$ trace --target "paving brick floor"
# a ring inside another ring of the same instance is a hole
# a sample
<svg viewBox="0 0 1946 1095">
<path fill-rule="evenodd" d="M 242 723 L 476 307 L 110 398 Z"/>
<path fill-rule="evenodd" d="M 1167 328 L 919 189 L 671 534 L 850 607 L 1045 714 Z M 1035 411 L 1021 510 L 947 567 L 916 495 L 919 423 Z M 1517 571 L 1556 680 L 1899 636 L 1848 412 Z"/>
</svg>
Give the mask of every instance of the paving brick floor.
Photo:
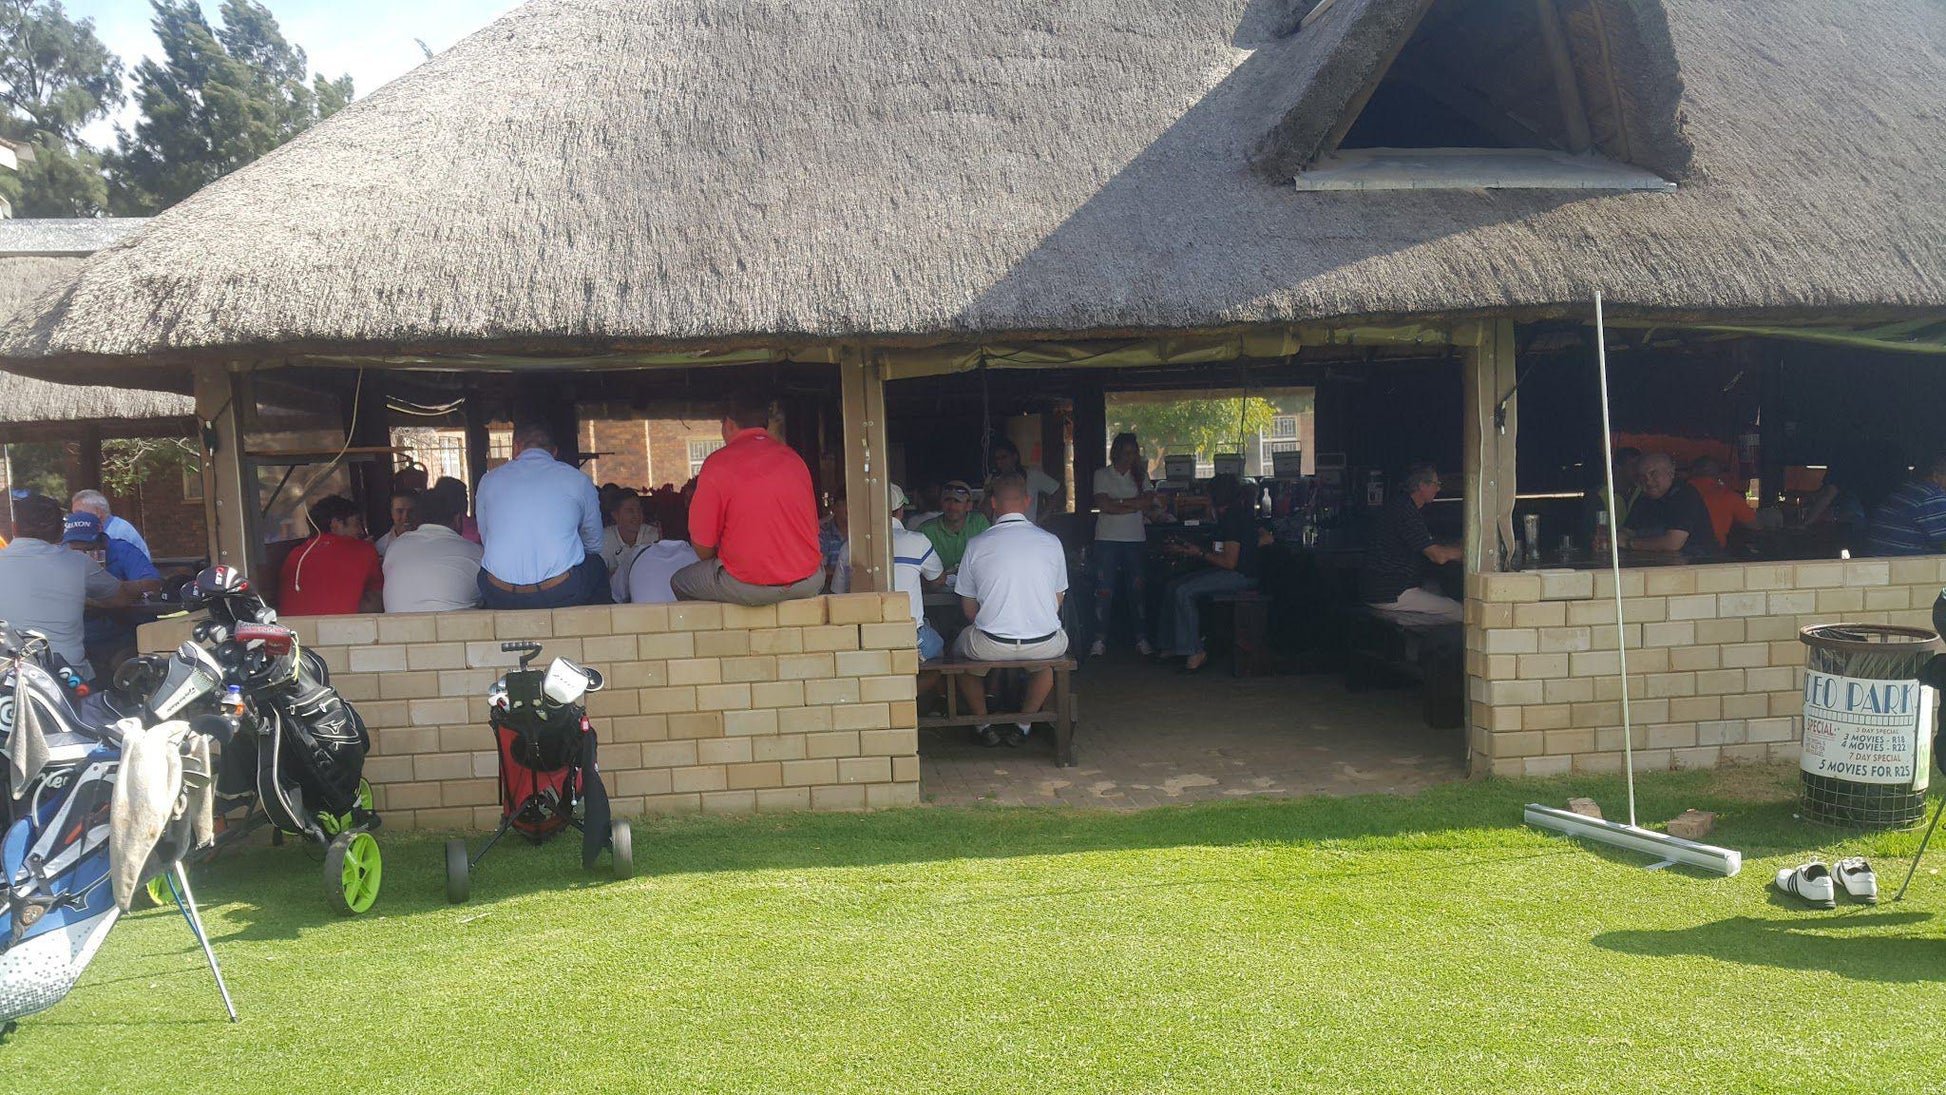
<svg viewBox="0 0 1946 1095">
<path fill-rule="evenodd" d="M 923 730 L 920 734 L 922 800 L 937 804 L 1067 805 L 1135 809 L 1174 803 L 1258 795 L 1407 793 L 1465 776 L 1461 730 L 1429 730 L 1421 719 L 1418 692 L 1410 690 L 1346 693 L 1339 675 L 1282 676 L 1238 681 L 1220 663 L 1190 677 L 1127 655 L 1087 661 L 1073 679 L 1082 718 L 1076 741 L 1077 767 L 1056 768 L 1046 729 L 1037 727 L 1026 748 L 986 749 L 972 743 L 964 730 Z"/>
</svg>

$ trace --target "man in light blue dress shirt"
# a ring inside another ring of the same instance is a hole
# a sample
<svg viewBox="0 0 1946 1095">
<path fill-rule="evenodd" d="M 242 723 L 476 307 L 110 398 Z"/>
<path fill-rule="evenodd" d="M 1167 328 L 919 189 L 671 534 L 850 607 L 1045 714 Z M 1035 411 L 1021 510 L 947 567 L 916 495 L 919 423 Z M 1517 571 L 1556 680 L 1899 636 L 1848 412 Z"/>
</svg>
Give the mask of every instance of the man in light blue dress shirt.
<svg viewBox="0 0 1946 1095">
<path fill-rule="evenodd" d="M 487 609 L 549 608 L 611 603 L 606 567 L 601 556 L 603 528 L 596 486 L 585 474 L 558 459 L 552 432 L 543 424 L 518 424 L 513 435 L 514 459 L 482 476 L 476 495 L 476 513 L 485 551 L 478 584 Z"/>
</svg>

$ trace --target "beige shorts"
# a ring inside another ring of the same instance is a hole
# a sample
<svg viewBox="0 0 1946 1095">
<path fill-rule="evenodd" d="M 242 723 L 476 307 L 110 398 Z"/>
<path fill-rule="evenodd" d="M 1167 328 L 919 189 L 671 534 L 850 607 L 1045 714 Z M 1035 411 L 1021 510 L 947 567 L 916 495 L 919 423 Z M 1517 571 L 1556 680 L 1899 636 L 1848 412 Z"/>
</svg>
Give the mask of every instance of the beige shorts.
<svg viewBox="0 0 1946 1095">
<path fill-rule="evenodd" d="M 1023 645 L 993 640 L 973 625 L 961 631 L 954 644 L 953 651 L 955 656 L 963 660 L 982 661 L 1034 661 L 1056 659 L 1066 654 L 1069 645 L 1065 631 L 1056 631 L 1051 638 L 1035 644 Z M 969 670 L 969 675 L 984 676 L 984 670 Z"/>
</svg>

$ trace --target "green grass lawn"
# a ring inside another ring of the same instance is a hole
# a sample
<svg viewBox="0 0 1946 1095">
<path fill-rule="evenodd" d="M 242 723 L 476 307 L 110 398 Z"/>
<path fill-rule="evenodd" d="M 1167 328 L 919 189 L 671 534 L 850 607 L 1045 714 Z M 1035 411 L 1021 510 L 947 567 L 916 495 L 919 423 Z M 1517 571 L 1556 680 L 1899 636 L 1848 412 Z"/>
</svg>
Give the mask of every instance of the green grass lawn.
<svg viewBox="0 0 1946 1095">
<path fill-rule="evenodd" d="M 1641 869 L 1645 858 L 1581 845 L 1520 826 L 1520 805 L 1588 793 L 1620 815 L 1620 780 L 1469 783 L 1406 798 L 1252 800 L 1131 813 L 990 809 L 646 821 L 635 832 L 639 877 L 621 884 L 581 873 L 575 845 L 503 846 L 476 873 L 471 904 L 445 905 L 438 840 L 389 835 L 384 897 L 365 918 L 333 919 L 317 897 L 318 872 L 304 847 L 254 848 L 199 870 L 199 893 L 243 1021 L 229 1026 L 192 939 L 174 911 L 147 910 L 120 925 L 75 992 L 0 1048 L 8 1092 L 1039 1091 L 1723 1092 L 1940 1089 L 1937 1011 L 1946 1005 L 1946 876 L 1924 871 L 1902 904 L 1807 911 L 1769 893 L 1774 869 L 1816 855 L 1871 855 L 1889 898 L 1919 834 L 1850 835 L 1793 819 L 1788 772 L 1655 775 L 1639 785 L 1644 822 L 1694 806 L 1722 813 L 1715 839 L 1747 855 L 1738 878 Z"/>
</svg>

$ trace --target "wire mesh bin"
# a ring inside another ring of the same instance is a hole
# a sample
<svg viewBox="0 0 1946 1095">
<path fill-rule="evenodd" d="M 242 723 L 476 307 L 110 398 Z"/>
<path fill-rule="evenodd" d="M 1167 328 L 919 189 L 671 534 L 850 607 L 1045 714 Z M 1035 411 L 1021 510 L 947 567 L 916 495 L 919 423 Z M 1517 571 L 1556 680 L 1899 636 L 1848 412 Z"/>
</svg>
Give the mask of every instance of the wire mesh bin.
<svg viewBox="0 0 1946 1095">
<path fill-rule="evenodd" d="M 1922 818 L 1929 780 L 1937 692 L 1919 681 L 1920 670 L 1940 648 L 1939 635 L 1923 628 L 1841 623 L 1803 627 L 1799 639 L 1808 647 L 1800 759 L 1802 813 L 1809 819 L 1850 826 L 1893 827 L 1912 825 Z"/>
</svg>

